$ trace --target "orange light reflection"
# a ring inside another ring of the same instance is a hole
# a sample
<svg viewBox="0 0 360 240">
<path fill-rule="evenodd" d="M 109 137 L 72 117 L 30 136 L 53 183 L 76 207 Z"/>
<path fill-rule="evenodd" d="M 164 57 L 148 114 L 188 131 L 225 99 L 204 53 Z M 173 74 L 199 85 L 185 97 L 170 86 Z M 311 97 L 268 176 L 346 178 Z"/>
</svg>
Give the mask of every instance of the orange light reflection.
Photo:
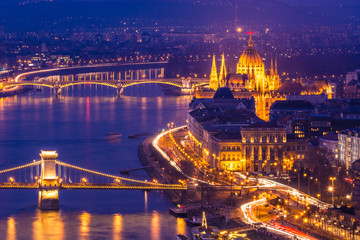
<svg viewBox="0 0 360 240">
<path fill-rule="evenodd" d="M 7 221 L 7 240 L 15 240 L 16 238 L 16 223 L 14 218 L 13 217 L 9 217 Z"/>
</svg>

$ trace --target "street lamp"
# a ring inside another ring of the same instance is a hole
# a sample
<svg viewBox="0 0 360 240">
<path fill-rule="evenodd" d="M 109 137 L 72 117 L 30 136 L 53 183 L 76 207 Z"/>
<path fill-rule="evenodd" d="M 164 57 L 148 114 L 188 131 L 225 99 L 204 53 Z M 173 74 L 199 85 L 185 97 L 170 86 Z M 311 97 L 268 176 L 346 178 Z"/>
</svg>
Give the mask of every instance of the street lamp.
<svg viewBox="0 0 360 240">
<path fill-rule="evenodd" d="M 334 199 L 333 195 L 334 189 L 331 185 L 328 189 L 332 194 L 332 204 L 334 207 Z"/>
<path fill-rule="evenodd" d="M 85 185 L 87 183 L 87 179 L 86 178 L 82 178 L 82 180 L 84 183 Z"/>
<path fill-rule="evenodd" d="M 330 177 L 330 179 L 332 182 L 331 191 L 329 187 L 329 191 L 333 192 L 332 193 L 332 204 L 334 207 L 334 180 L 336 180 L 336 177 Z"/>
</svg>

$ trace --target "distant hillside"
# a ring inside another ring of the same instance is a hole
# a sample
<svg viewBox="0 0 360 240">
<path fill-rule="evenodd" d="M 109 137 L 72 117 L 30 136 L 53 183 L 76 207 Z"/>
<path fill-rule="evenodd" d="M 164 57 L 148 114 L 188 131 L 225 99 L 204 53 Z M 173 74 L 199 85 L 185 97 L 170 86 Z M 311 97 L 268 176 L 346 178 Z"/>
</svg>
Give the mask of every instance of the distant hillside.
<svg viewBox="0 0 360 240">
<path fill-rule="evenodd" d="M 11 30 L 27 30 L 49 28 L 70 28 L 74 26 L 101 27 L 116 26 L 121 19 L 129 18 L 144 19 L 152 19 L 162 25 L 191 25 L 230 24 L 234 19 L 234 0 L 142 0 L 56 0 L 52 2 L 45 1 L 17 0 L 0 0 L 0 24 Z M 273 23 L 288 24 L 304 24 L 311 23 L 342 24 L 350 22 L 360 22 L 360 5 L 356 0 L 342 1 L 342 5 L 336 0 L 316 0 L 312 1 L 278 0 L 239 0 L 239 19 L 241 24 L 269 24 Z M 19 2 L 27 3 L 20 6 Z"/>
</svg>

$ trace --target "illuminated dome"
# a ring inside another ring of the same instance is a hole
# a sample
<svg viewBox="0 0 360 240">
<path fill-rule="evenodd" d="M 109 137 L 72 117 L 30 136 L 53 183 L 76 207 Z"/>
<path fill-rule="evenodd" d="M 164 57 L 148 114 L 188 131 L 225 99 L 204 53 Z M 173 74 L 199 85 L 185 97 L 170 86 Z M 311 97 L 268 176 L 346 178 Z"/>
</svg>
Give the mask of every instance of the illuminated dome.
<svg viewBox="0 0 360 240">
<path fill-rule="evenodd" d="M 263 67 L 264 65 L 261 57 L 254 47 L 253 48 L 252 36 L 250 35 L 248 46 L 248 47 L 240 57 L 239 62 L 239 64 L 243 67 Z"/>
</svg>

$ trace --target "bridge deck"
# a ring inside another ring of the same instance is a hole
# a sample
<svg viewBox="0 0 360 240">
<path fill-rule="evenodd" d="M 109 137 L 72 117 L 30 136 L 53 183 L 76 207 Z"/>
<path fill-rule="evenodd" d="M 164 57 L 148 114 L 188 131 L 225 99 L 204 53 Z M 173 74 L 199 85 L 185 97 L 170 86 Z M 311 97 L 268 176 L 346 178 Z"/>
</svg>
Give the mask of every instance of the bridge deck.
<svg viewBox="0 0 360 240">
<path fill-rule="evenodd" d="M 158 185 L 160 186 L 152 185 L 129 185 L 123 184 L 125 185 L 117 184 L 62 184 L 61 189 L 84 189 L 113 190 L 185 190 L 188 188 L 178 185 L 180 186 L 164 186 Z"/>
<path fill-rule="evenodd" d="M 74 189 L 83 190 L 87 189 L 91 190 L 186 190 L 187 188 L 183 186 L 179 185 L 168 186 L 160 185 L 159 186 L 153 185 L 137 185 L 115 184 L 92 184 L 88 183 L 86 184 L 80 183 L 76 183 L 72 184 L 70 183 L 62 184 L 56 187 L 39 187 L 39 184 L 35 183 L 0 183 L 0 189 L 36 189 L 51 190 L 56 189 L 60 190 L 65 189 Z"/>
<path fill-rule="evenodd" d="M 38 184 L 36 183 L 12 183 L 14 184 L 8 183 L 1 183 L 0 185 L 0 189 L 38 189 Z"/>
</svg>

